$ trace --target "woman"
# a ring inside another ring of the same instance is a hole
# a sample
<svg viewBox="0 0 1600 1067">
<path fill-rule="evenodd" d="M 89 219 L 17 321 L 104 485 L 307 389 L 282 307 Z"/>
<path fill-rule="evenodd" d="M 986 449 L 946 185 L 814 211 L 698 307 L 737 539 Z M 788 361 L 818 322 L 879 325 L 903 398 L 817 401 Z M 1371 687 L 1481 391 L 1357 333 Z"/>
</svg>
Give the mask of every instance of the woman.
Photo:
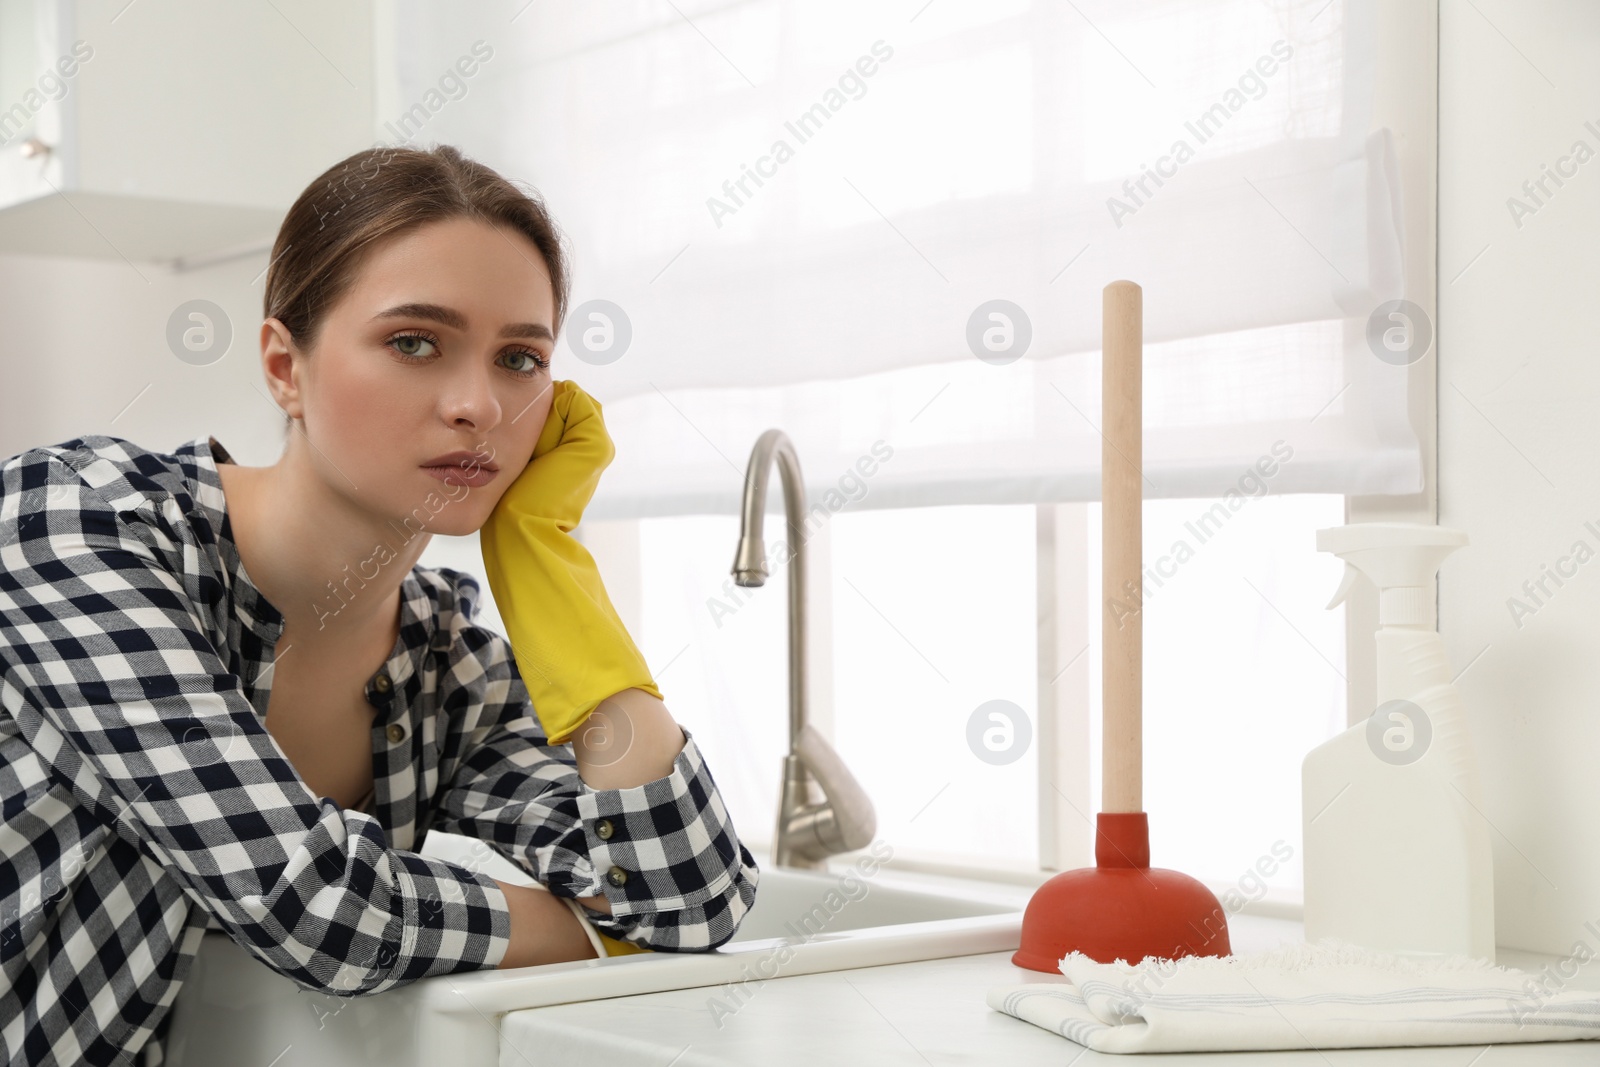
<svg viewBox="0 0 1600 1067">
<path fill-rule="evenodd" d="M 559 597 L 560 588 L 600 590 L 591 559 L 567 536 L 576 515 L 538 528 L 528 516 L 553 500 L 580 511 L 611 452 L 597 405 L 549 370 L 569 290 L 560 236 L 539 199 L 449 148 L 364 150 L 326 171 L 294 203 L 273 246 L 260 346 L 267 384 L 290 425 L 284 454 L 272 467 L 239 467 L 213 435 L 163 454 L 97 434 L 23 452 L 0 465 L 0 1009 L 5 1062 L 160 1063 L 171 1006 L 206 929 L 221 930 L 269 967 L 308 990 L 362 996 L 450 972 L 578 959 L 626 950 L 705 951 L 728 941 L 753 901 L 758 876 L 692 736 L 672 720 L 620 625 L 594 626 L 595 597 Z M 416 565 L 432 534 L 467 534 L 495 529 L 494 581 L 518 601 L 511 642 L 473 622 L 480 586 L 466 573 Z M 528 871 L 542 888 L 519 887 L 417 852 L 429 828 L 478 837 Z M 595 649 L 599 672 L 583 657 L 552 657 L 551 648 Z M 523 578 L 523 558 L 555 568 Z"/>
</svg>

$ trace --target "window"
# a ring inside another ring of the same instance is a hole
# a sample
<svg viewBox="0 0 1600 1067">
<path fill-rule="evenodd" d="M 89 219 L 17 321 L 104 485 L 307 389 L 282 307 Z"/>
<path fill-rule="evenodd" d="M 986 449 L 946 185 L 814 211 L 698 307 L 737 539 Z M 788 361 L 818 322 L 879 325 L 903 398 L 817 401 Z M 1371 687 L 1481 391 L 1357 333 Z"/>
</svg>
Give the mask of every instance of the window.
<svg viewBox="0 0 1600 1067">
<path fill-rule="evenodd" d="M 1249 496 L 1232 516 L 1206 526 L 1202 517 L 1221 505 L 1213 499 L 1147 501 L 1144 510 L 1144 559 L 1147 568 L 1170 556 L 1162 586 L 1147 590 L 1143 648 L 1144 809 L 1149 813 L 1153 865 L 1182 871 L 1204 881 L 1232 885 L 1281 839 L 1294 853 L 1269 882 L 1274 889 L 1296 899 L 1302 887 L 1300 764 L 1307 751 L 1346 728 L 1344 606 L 1326 610 L 1343 574 L 1344 561 L 1315 549 L 1315 529 L 1344 524 L 1344 498 L 1332 494 Z M 1100 505 L 1088 504 L 1089 570 L 1098 593 Z M 1098 625 L 1091 625 L 1092 708 L 1099 708 L 1101 654 Z M 1099 721 L 1091 714 L 1092 799 L 1099 798 Z M 1194 552 L 1183 563 L 1172 547 L 1182 541 Z"/>
<path fill-rule="evenodd" d="M 837 511 L 812 544 L 812 715 L 871 793 L 898 856 L 1015 875 L 1088 865 L 1098 794 L 1099 341 L 1102 287 L 1115 278 L 1137 281 L 1144 295 L 1145 559 L 1155 569 L 1145 634 L 1145 794 L 1155 862 L 1228 886 L 1280 840 L 1295 848 L 1273 885 L 1292 897 L 1299 884 L 1299 766 L 1305 751 L 1345 726 L 1343 610 L 1325 611 L 1343 564 L 1315 550 L 1314 529 L 1342 524 L 1363 498 L 1426 496 L 1422 412 L 1434 402 L 1431 371 L 1373 347 L 1367 328 L 1390 300 L 1433 307 L 1434 105 L 1430 36 L 1406 6 L 1362 0 L 1153 0 L 1136 8 L 1110 0 L 884 7 L 839 1 L 695 2 L 668 8 L 627 2 L 582 15 L 533 7 L 502 35 L 474 109 L 445 109 L 427 129 L 527 178 L 552 205 L 576 251 L 567 338 L 594 314 L 626 322 L 631 345 L 597 354 L 563 343 L 557 370 L 602 400 L 617 451 L 582 526 L 675 712 L 703 743 L 749 842 L 771 842 L 787 730 L 786 574 L 753 591 L 731 585 L 742 459 L 764 429 L 783 427 L 803 460 L 813 501 L 884 444 L 867 497 Z M 424 95 L 474 20 L 444 7 L 419 9 L 393 42 L 398 100 Z M 1265 495 L 1250 495 L 1164 576 L 1160 559 L 1276 442 L 1294 449 Z M 971 716 L 988 700 L 1008 700 L 1030 725 L 1032 752 L 1012 763 L 979 759 L 965 738 Z M 1029 346 L 1013 361 L 985 359 L 972 337 L 1000 300 Z M 810 134 L 788 124 L 827 111 Z M 768 515 L 769 547 L 784 520 Z"/>
<path fill-rule="evenodd" d="M 876 803 L 881 835 L 902 858 L 983 872 L 1040 870 L 1041 805 L 1058 805 L 1068 867 L 1092 864 L 1092 820 L 1099 807 L 1099 504 L 1070 505 L 1087 550 L 1071 562 L 1086 594 L 1067 606 L 1090 641 L 1056 679 L 1041 679 L 1036 632 L 1039 597 L 1035 505 L 959 506 L 841 511 L 809 540 L 812 683 L 811 712 Z M 1329 494 L 1247 496 L 1236 512 L 1209 498 L 1146 501 L 1143 556 L 1160 584 L 1149 583 L 1144 638 L 1144 808 L 1151 815 L 1152 863 L 1230 886 L 1280 839 L 1294 851 L 1270 883 L 1276 893 L 1294 899 L 1300 890 L 1300 759 L 1345 726 L 1343 607 L 1326 610 L 1344 564 L 1315 548 L 1315 529 L 1343 523 L 1344 498 Z M 773 574 L 762 588 L 737 588 L 729 574 L 740 527 L 735 516 L 689 516 L 588 524 L 587 529 L 630 527 L 637 532 L 638 562 L 620 567 L 596 551 L 617 603 L 640 605 L 634 632 L 676 717 L 689 728 L 707 753 L 741 835 L 754 849 L 768 850 L 774 831 L 788 719 L 787 572 L 773 551 L 784 530 L 782 514 L 768 513 L 765 534 Z M 1040 685 L 1065 687 L 1085 713 L 1060 742 L 1086 752 L 1087 780 L 1052 782 L 1040 776 Z M 1009 700 L 1028 717 L 1028 752 L 1012 763 L 985 762 L 968 743 L 969 721 L 982 703 Z M 621 589 L 615 575 L 640 575 L 638 590 Z M 486 619 L 497 620 L 486 586 Z M 475 569 L 469 554 L 452 564 Z"/>
</svg>

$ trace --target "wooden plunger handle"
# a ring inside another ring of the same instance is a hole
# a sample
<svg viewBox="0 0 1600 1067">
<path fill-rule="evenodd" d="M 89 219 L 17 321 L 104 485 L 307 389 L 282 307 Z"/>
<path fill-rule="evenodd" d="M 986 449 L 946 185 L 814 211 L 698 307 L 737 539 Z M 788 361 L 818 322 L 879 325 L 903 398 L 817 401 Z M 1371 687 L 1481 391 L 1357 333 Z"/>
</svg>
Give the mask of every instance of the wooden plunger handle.
<svg viewBox="0 0 1600 1067">
<path fill-rule="evenodd" d="M 1121 279 L 1104 287 L 1102 317 L 1102 523 L 1103 623 L 1102 812 L 1142 812 L 1142 296 L 1140 285 Z"/>
</svg>

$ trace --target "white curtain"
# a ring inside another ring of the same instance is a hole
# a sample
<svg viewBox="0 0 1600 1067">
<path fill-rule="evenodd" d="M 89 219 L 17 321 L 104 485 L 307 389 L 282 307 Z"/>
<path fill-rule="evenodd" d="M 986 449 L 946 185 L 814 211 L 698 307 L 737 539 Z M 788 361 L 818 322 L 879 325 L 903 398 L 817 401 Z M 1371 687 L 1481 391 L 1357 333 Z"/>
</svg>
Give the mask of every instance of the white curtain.
<svg viewBox="0 0 1600 1067">
<path fill-rule="evenodd" d="M 396 88 L 402 103 L 439 99 L 439 78 L 480 38 L 494 49 L 461 96 L 438 105 L 413 142 L 447 141 L 541 191 L 574 244 L 576 283 L 555 367 L 602 400 L 618 453 L 588 513 L 596 518 L 736 512 L 748 451 L 762 430 L 779 426 L 796 442 L 812 502 L 832 490 L 868 507 L 1099 499 L 1099 308 L 1104 284 L 1125 277 L 1143 286 L 1146 496 L 1218 496 L 1269 462 L 1271 492 L 1412 493 L 1422 488 L 1421 448 L 1407 422 L 1407 370 L 1369 349 L 1367 321 L 1380 304 L 1403 297 L 1403 214 L 1432 202 L 1401 190 L 1391 132 L 1373 126 L 1373 0 L 911 0 L 897 3 L 689 0 L 560 5 L 517 1 L 490 8 L 410 5 L 397 19 Z M 1003 340 L 1031 335 L 1021 358 L 978 357 L 969 338 Z M 581 359 L 567 343 L 587 336 L 612 348 Z M 974 313 L 996 299 L 1015 305 L 998 319 Z"/>
</svg>

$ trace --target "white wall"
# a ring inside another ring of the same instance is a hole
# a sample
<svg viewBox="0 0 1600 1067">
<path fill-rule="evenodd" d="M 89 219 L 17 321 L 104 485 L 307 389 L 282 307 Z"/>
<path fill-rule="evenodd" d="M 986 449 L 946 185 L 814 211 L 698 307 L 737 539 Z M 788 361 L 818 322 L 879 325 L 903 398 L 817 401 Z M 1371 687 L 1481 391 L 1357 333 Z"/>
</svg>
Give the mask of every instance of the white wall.
<svg viewBox="0 0 1600 1067">
<path fill-rule="evenodd" d="M 1445 561 L 1440 574 L 1440 626 L 1466 703 L 1484 782 L 1484 810 L 1495 846 L 1497 937 L 1502 944 L 1570 955 L 1579 941 L 1598 948 L 1584 922 L 1600 919 L 1600 655 L 1600 496 L 1593 455 L 1600 446 L 1600 368 L 1593 356 L 1600 309 L 1600 157 L 1587 162 L 1518 226 L 1507 203 L 1525 183 L 1568 153 L 1579 139 L 1600 154 L 1600 5 L 1580 0 L 1443 0 L 1440 25 L 1439 308 L 1438 349 L 1439 523 L 1467 530 L 1472 543 Z M 1522 591 L 1581 544 L 1582 560 L 1564 564 L 1572 574 L 1534 600 Z M 1537 613 L 1514 621 L 1511 598 L 1523 598 Z"/>
<path fill-rule="evenodd" d="M 261 280 L 267 257 L 264 253 L 225 264 L 178 274 L 152 263 L 23 255 L 0 255 L 0 382 L 0 456 L 93 433 L 111 434 L 163 452 L 204 433 L 214 434 L 242 464 L 266 464 L 276 459 L 281 449 L 281 413 L 267 394 L 260 365 Z M 221 305 L 233 325 L 233 343 L 224 357 L 205 367 L 181 361 L 166 345 L 166 321 L 176 307 L 198 297 Z"/>
</svg>

